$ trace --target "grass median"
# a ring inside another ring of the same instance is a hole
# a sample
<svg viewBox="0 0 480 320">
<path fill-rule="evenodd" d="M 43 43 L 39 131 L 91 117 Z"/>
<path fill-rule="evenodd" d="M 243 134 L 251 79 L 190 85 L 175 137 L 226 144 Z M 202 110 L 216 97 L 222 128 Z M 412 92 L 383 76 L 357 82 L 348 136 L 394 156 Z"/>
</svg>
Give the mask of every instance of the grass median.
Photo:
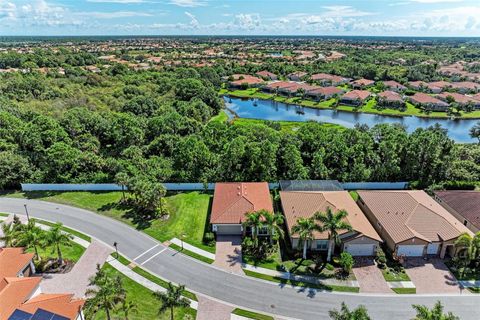
<svg viewBox="0 0 480 320">
<path fill-rule="evenodd" d="M 266 315 L 255 312 L 242 309 L 238 308 L 237 308 L 233 310 L 232 313 L 233 314 L 251 319 L 258 320 L 273 320 L 275 319 L 271 316 Z"/>
<path fill-rule="evenodd" d="M 211 259 L 196 253 L 188 250 L 184 248 L 183 249 L 179 246 L 175 244 L 171 243 L 169 247 L 181 253 L 191 257 L 195 259 L 199 260 L 208 264 L 211 264 L 215 261 Z"/>
</svg>

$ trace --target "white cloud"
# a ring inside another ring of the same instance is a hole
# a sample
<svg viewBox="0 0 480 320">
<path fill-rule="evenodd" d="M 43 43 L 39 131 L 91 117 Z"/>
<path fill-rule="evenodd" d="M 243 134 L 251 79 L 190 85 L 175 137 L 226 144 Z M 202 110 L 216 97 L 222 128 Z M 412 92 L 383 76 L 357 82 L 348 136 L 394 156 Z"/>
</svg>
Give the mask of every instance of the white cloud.
<svg viewBox="0 0 480 320">
<path fill-rule="evenodd" d="M 245 30 L 252 30 L 260 27 L 262 23 L 260 17 L 261 16 L 257 13 L 254 13 L 250 14 L 241 14 L 235 15 L 235 18 L 233 24 L 240 29 Z"/>
<path fill-rule="evenodd" d="M 205 6 L 208 4 L 204 1 L 200 0 L 171 0 L 169 3 L 173 5 L 179 6 L 182 7 L 196 7 Z"/>
<path fill-rule="evenodd" d="M 196 27 L 197 29 L 200 25 L 198 21 L 195 16 L 196 15 L 194 15 L 189 12 L 185 11 L 184 13 L 191 19 L 190 23 L 191 27 L 196 29 Z"/>
<path fill-rule="evenodd" d="M 87 2 L 98 3 L 113 3 L 124 4 L 141 3 L 145 3 L 150 1 L 140 0 L 87 0 Z"/>
</svg>

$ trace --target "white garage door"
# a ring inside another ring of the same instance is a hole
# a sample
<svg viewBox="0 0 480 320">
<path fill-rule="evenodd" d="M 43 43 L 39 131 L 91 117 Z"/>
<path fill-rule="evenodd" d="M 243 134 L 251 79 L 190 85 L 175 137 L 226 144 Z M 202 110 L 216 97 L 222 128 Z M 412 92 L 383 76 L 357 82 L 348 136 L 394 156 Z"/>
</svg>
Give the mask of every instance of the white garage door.
<svg viewBox="0 0 480 320">
<path fill-rule="evenodd" d="M 222 235 L 241 235 L 242 233 L 241 225 L 217 225 L 217 229 L 216 233 Z"/>
<path fill-rule="evenodd" d="M 419 257 L 423 256 L 424 247 L 426 246 L 422 245 L 399 245 L 397 251 L 397 255 L 404 255 L 408 257 Z"/>
<path fill-rule="evenodd" d="M 374 253 L 374 244 L 346 244 L 345 247 L 345 251 L 349 252 L 352 256 L 372 256 Z"/>
<path fill-rule="evenodd" d="M 438 252 L 440 244 L 438 243 L 430 243 L 432 244 L 428 244 L 427 249 L 427 254 L 430 255 L 434 255 L 438 254 Z"/>
</svg>

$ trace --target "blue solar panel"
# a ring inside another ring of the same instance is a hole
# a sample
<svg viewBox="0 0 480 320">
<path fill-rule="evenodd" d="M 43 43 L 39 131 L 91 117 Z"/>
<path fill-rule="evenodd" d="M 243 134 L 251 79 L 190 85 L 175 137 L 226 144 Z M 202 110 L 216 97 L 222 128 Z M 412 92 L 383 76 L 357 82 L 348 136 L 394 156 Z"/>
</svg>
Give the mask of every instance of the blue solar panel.
<svg viewBox="0 0 480 320">
<path fill-rule="evenodd" d="M 55 315 L 53 316 L 52 320 L 69 320 L 68 318 L 61 316 L 57 314 L 53 314 Z"/>
<path fill-rule="evenodd" d="M 38 309 L 35 313 L 31 319 L 32 320 L 51 320 L 54 315 L 53 313 L 47 311 L 42 309 Z"/>
<path fill-rule="evenodd" d="M 32 314 L 16 309 L 13 314 L 7 319 L 9 320 L 30 320 L 30 319 L 32 316 Z"/>
</svg>

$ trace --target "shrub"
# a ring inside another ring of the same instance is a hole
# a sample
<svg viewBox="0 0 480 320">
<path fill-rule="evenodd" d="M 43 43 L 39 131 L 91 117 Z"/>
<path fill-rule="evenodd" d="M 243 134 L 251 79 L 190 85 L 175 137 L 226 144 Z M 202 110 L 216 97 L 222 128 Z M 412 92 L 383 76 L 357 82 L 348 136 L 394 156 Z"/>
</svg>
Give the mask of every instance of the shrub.
<svg viewBox="0 0 480 320">
<path fill-rule="evenodd" d="M 383 269 L 386 267 L 387 259 L 384 251 L 380 248 L 377 249 L 377 250 L 375 259 L 379 268 Z"/>
<path fill-rule="evenodd" d="M 215 241 L 215 237 L 213 232 L 206 232 L 204 236 L 203 242 L 209 246 L 211 246 L 213 245 Z"/>
<path fill-rule="evenodd" d="M 335 268 L 332 264 L 328 263 L 327 263 L 325 267 L 327 270 L 331 271 L 335 270 Z"/>
<path fill-rule="evenodd" d="M 354 260 L 351 254 L 347 252 L 342 252 L 340 256 L 340 258 L 339 263 L 345 273 L 348 274 L 350 273 L 352 269 L 354 264 Z"/>
</svg>

